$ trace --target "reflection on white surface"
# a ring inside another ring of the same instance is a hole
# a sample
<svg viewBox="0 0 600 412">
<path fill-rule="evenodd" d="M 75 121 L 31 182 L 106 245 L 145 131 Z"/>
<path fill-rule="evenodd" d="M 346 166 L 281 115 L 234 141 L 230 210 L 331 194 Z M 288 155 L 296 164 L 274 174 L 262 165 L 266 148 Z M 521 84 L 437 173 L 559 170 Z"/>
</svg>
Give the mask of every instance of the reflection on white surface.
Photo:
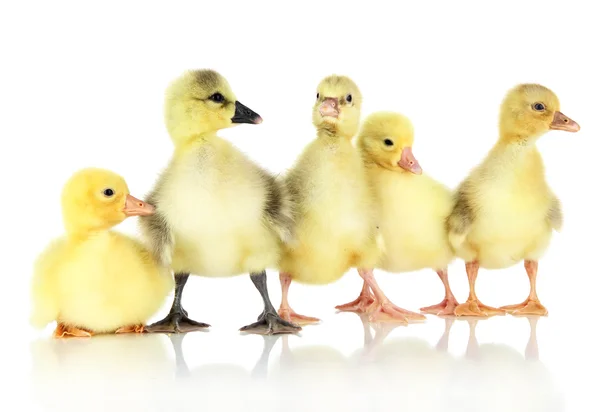
<svg viewBox="0 0 600 412">
<path fill-rule="evenodd" d="M 364 336 L 363 346 L 347 356 L 332 346 L 318 345 L 302 345 L 302 337 L 275 336 L 263 338 L 263 348 L 253 356 L 254 367 L 246 368 L 239 365 L 206 361 L 194 366 L 186 359 L 191 351 L 203 351 L 202 347 L 184 347 L 185 335 L 101 336 L 86 340 L 63 340 L 43 339 L 32 344 L 32 395 L 45 410 L 61 412 L 84 409 L 90 411 L 200 411 L 384 411 L 400 409 L 414 411 L 513 411 L 563 411 L 562 404 L 549 373 L 539 358 L 535 318 L 529 319 L 531 336 L 521 352 L 502 344 L 480 344 L 477 339 L 477 321 L 468 320 L 470 332 L 461 355 L 453 357 L 448 350 L 453 325 L 462 322 L 447 319 L 436 346 L 420 338 L 388 336 L 396 329 L 393 325 L 370 325 L 360 317 Z"/>
</svg>

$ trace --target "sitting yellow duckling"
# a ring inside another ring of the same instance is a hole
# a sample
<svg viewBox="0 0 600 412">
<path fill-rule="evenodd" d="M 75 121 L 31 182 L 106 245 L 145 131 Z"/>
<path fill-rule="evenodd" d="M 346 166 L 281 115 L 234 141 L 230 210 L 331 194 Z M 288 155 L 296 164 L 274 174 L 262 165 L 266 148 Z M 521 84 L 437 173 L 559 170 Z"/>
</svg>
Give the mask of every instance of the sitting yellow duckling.
<svg viewBox="0 0 600 412">
<path fill-rule="evenodd" d="M 436 271 L 445 286 L 445 298 L 440 304 L 420 309 L 424 312 L 441 315 L 451 315 L 458 303 L 449 286 L 447 267 L 454 257 L 446 232 L 445 221 L 452 209 L 453 203 L 451 190 L 427 175 L 423 174 L 419 163 L 412 152 L 414 137 L 414 129 L 410 120 L 401 114 L 390 112 L 375 112 L 365 119 L 358 137 L 357 145 L 363 156 L 370 182 L 374 190 L 378 213 L 379 228 L 383 239 L 385 252 L 377 267 L 388 272 L 407 272 L 430 268 Z M 366 310 L 373 298 L 365 281 L 362 293 L 356 301 L 337 308 L 361 312 Z M 396 308 L 396 316 L 401 317 L 423 319 L 422 315 Z"/>
<path fill-rule="evenodd" d="M 539 301 L 536 291 L 536 281 L 538 261 L 548 247 L 553 230 L 560 230 L 562 223 L 561 203 L 546 182 L 542 158 L 536 146 L 537 139 L 552 129 L 577 133 L 579 125 L 561 112 L 558 98 L 550 89 L 537 84 L 520 84 L 508 92 L 501 106 L 499 127 L 500 137 L 481 164 L 475 168 L 456 190 L 453 210 L 447 221 L 450 242 L 459 257 L 465 260 L 470 289 L 468 301 L 458 306 L 454 313 L 459 316 L 489 316 L 507 312 L 524 315 L 547 315 L 547 310 Z M 530 294 L 523 303 L 498 309 L 482 304 L 475 294 L 475 284 L 479 267 L 491 269 L 507 268 L 523 260 L 530 282 Z"/>
<path fill-rule="evenodd" d="M 62 209 L 66 236 L 53 241 L 39 257 L 36 263 L 32 288 L 33 308 L 31 323 L 40 329 L 53 321 L 57 322 L 54 337 L 88 337 L 100 333 L 112 333 L 143 332 L 145 323 L 161 306 L 173 286 L 173 280 L 168 269 L 159 266 L 151 253 L 138 241 L 109 229 L 131 216 L 151 215 L 154 211 L 154 207 L 130 195 L 127 185 L 122 177 L 108 170 L 89 168 L 75 173 L 64 186 L 62 197 Z"/>
</svg>

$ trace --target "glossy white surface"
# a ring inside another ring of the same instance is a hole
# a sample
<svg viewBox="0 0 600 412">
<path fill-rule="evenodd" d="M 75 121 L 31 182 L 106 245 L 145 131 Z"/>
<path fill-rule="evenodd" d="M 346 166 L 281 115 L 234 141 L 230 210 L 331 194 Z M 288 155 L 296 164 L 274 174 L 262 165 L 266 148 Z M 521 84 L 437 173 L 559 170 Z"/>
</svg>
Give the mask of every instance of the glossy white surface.
<svg viewBox="0 0 600 412">
<path fill-rule="evenodd" d="M 34 410 L 63 411 L 89 410 L 94 411 L 183 411 L 203 409 L 225 411 L 339 411 L 383 411 L 397 408 L 415 411 L 572 411 L 589 402 L 593 383 L 579 378 L 580 373 L 591 372 L 597 359 L 586 342 L 592 333 L 589 329 L 572 329 L 574 323 L 563 324 L 550 318 L 524 318 L 502 317 L 479 321 L 430 319 L 424 324 L 408 326 L 370 325 L 356 314 L 336 314 L 326 318 L 323 324 L 306 328 L 301 336 L 244 336 L 218 327 L 211 331 L 179 335 L 106 336 L 85 340 L 55 340 L 42 336 L 14 351 L 12 361 L 31 365 L 11 392 L 29 400 Z"/>
</svg>

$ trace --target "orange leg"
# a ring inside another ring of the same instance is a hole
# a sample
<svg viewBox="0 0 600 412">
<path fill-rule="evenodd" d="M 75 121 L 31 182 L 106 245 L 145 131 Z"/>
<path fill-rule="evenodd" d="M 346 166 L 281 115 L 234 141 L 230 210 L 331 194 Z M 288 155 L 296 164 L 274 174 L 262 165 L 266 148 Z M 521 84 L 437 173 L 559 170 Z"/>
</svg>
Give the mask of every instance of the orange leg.
<svg viewBox="0 0 600 412">
<path fill-rule="evenodd" d="M 360 313 L 367 313 L 368 309 L 375 301 L 373 294 L 372 294 L 366 281 L 364 281 L 362 290 L 360 294 L 357 299 L 353 301 L 346 304 L 336 306 L 336 310 L 337 309 L 341 311 L 346 311 Z"/>
<path fill-rule="evenodd" d="M 449 285 L 447 268 L 443 270 L 437 271 L 437 273 L 443 283 L 445 290 L 445 297 L 443 301 L 439 304 L 421 308 L 421 312 L 435 315 L 442 316 L 454 315 L 454 309 L 458 306 L 458 302 L 452 292 Z"/>
<path fill-rule="evenodd" d="M 84 329 L 58 322 L 55 330 L 53 336 L 56 338 L 83 337 L 88 338 L 94 335 L 94 333 L 90 331 Z"/>
<path fill-rule="evenodd" d="M 291 284 L 292 279 L 290 275 L 286 273 L 280 273 L 280 281 L 282 289 L 282 299 L 280 307 L 278 311 L 279 316 L 283 319 L 289 322 L 295 323 L 301 325 L 312 324 L 320 322 L 320 319 L 313 317 L 306 316 L 298 314 L 290 307 L 288 300 L 288 294 L 289 288 Z"/>
<path fill-rule="evenodd" d="M 375 297 L 375 301 L 369 309 L 369 320 L 372 322 L 385 322 L 387 321 L 405 323 L 406 324 L 410 321 L 423 320 L 427 319 L 424 315 L 403 309 L 393 304 L 385 295 L 377 283 L 373 274 L 373 270 L 359 269 L 360 276 L 364 279 L 368 286 L 373 292 Z"/>
<path fill-rule="evenodd" d="M 481 317 L 485 317 L 497 315 L 503 315 L 505 312 L 501 310 L 482 304 L 478 299 L 475 292 L 475 283 L 479 268 L 479 262 L 472 262 L 466 263 L 466 269 L 468 277 L 470 290 L 469 296 L 467 302 L 459 305 L 455 308 L 454 313 L 457 316 Z"/>
<path fill-rule="evenodd" d="M 536 290 L 536 282 L 538 266 L 538 261 L 529 261 L 525 260 L 524 265 L 530 281 L 530 293 L 527 299 L 523 303 L 514 305 L 504 306 L 499 308 L 514 315 L 533 315 L 544 316 L 548 314 L 547 310 L 540 302 Z"/>
<path fill-rule="evenodd" d="M 123 327 L 120 328 L 115 331 L 115 334 L 134 333 L 143 333 L 145 332 L 145 328 L 143 325 L 139 324 L 137 325 L 131 325 Z"/>
</svg>

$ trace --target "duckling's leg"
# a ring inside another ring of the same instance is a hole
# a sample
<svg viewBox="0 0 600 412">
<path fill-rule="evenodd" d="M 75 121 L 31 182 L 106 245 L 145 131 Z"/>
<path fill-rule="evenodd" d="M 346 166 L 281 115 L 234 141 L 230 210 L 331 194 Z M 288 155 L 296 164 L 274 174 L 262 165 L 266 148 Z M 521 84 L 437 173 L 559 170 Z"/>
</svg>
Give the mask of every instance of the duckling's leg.
<svg viewBox="0 0 600 412">
<path fill-rule="evenodd" d="M 375 297 L 371 292 L 369 287 L 366 281 L 364 281 L 362 290 L 357 299 L 351 302 L 344 304 L 336 306 L 336 310 L 337 309 L 341 311 L 346 311 L 358 313 L 367 313 L 368 309 L 375 301 Z"/>
<path fill-rule="evenodd" d="M 421 308 L 421 312 L 440 316 L 444 316 L 453 315 L 455 309 L 459 304 L 452 292 L 449 285 L 447 268 L 443 270 L 437 271 L 437 273 L 443 283 L 445 290 L 445 297 L 443 301 L 439 304 Z"/>
<path fill-rule="evenodd" d="M 538 266 L 538 262 L 526 260 L 524 264 L 526 270 L 530 281 L 530 293 L 527 299 L 523 303 L 514 305 L 504 306 L 499 309 L 503 310 L 514 315 L 531 315 L 544 316 L 548 314 L 547 310 L 540 302 L 536 290 L 536 281 Z"/>
<path fill-rule="evenodd" d="M 289 322 L 292 322 L 301 325 L 316 323 L 320 322 L 320 319 L 297 314 L 290 306 L 288 300 L 288 293 L 292 280 L 291 276 L 286 273 L 280 273 L 280 280 L 282 291 L 282 299 L 280 307 L 278 313 L 281 318 Z"/>
<path fill-rule="evenodd" d="M 240 328 L 241 332 L 255 333 L 264 335 L 268 335 L 290 333 L 295 333 L 301 330 L 302 328 L 281 318 L 273 306 L 269 298 L 266 280 L 266 272 L 264 271 L 258 273 L 251 273 L 250 277 L 255 286 L 260 293 L 264 304 L 264 310 L 258 318 L 258 321 L 252 324 Z"/>
<path fill-rule="evenodd" d="M 407 324 L 410 321 L 423 320 L 427 319 L 424 315 L 403 309 L 393 304 L 385 295 L 378 285 L 373 274 L 373 270 L 369 269 L 360 269 L 359 274 L 365 281 L 373 292 L 375 297 L 375 301 L 369 309 L 369 320 L 372 322 L 383 322 L 387 321 L 398 322 Z"/>
<path fill-rule="evenodd" d="M 475 292 L 475 282 L 477 277 L 479 266 L 479 262 L 476 261 L 472 262 L 466 263 L 466 270 L 469 282 L 470 292 L 467 302 L 457 306 L 453 313 L 457 316 L 484 317 L 498 315 L 503 315 L 504 311 L 482 304 L 478 299 Z"/>
<path fill-rule="evenodd" d="M 189 273 L 181 273 L 175 275 L 175 297 L 170 312 L 164 319 L 146 327 L 146 331 L 150 333 L 181 333 L 200 330 L 211 326 L 208 324 L 194 321 L 187 317 L 187 312 L 183 308 L 181 302 L 183 290 L 189 277 Z"/>
<path fill-rule="evenodd" d="M 94 335 L 94 333 L 90 331 L 80 328 L 74 327 L 76 326 L 67 325 L 61 322 L 58 322 L 53 334 L 54 339 L 55 338 L 82 337 L 88 338 Z"/>
</svg>

